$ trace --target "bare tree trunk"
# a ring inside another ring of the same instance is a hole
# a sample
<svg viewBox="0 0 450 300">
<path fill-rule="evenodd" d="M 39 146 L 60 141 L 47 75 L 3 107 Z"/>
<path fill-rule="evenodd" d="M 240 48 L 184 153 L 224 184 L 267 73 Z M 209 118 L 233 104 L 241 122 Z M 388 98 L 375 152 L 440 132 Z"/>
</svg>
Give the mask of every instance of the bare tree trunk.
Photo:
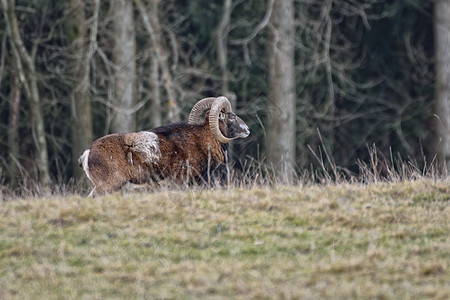
<svg viewBox="0 0 450 300">
<path fill-rule="evenodd" d="M 160 74 L 159 70 L 159 66 L 157 57 L 154 54 L 151 59 L 151 73 L 150 84 L 152 92 L 151 106 L 151 110 L 150 114 L 151 118 L 152 126 L 154 128 L 162 125 L 161 102 L 160 80 L 159 76 Z"/>
<path fill-rule="evenodd" d="M 91 111 L 91 105 L 89 89 L 90 87 L 89 75 L 90 69 L 89 64 L 90 59 L 88 54 L 89 50 L 84 2 L 83 0 L 71 0 L 66 3 L 69 15 L 66 22 L 66 29 L 69 45 L 69 72 L 68 76 L 71 80 L 72 89 L 70 97 L 71 103 L 71 130 L 73 175 L 75 179 L 79 179 L 83 177 L 83 171 L 78 166 L 78 158 L 82 153 L 91 143 L 93 139 L 93 129 Z M 95 18 L 94 22 L 98 22 Z"/>
<path fill-rule="evenodd" d="M 437 114 L 440 119 L 439 133 L 440 145 L 439 143 L 440 154 L 442 158 L 447 165 L 448 170 L 450 167 L 450 1 L 444 0 L 437 0 L 434 7 L 435 53 L 436 90 L 437 106 Z"/>
<path fill-rule="evenodd" d="M 227 44 L 228 34 L 230 19 L 231 12 L 232 0 L 224 0 L 222 16 L 217 32 L 216 42 L 218 59 L 222 77 L 221 84 L 221 95 L 227 96 L 229 92 L 229 82 L 228 59 L 228 51 Z"/>
<path fill-rule="evenodd" d="M 151 65 L 151 81 L 150 85 L 152 90 L 151 118 L 153 128 L 162 125 L 162 108 L 161 95 L 160 72 L 160 65 L 158 57 L 156 54 L 158 50 L 159 45 L 155 44 L 153 40 L 151 47 L 152 47 L 151 54 L 152 52 Z M 158 1 L 150 1 L 151 6 L 150 10 L 151 18 L 158 18 Z"/>
<path fill-rule="evenodd" d="M 10 110 L 10 115 L 8 131 L 8 148 L 9 156 L 8 176 L 10 180 L 10 185 L 12 189 L 16 188 L 18 184 L 19 172 L 18 162 L 19 152 L 19 137 L 18 133 L 19 115 L 21 92 L 19 86 L 19 82 L 18 78 L 14 75 L 12 88 Z"/>
<path fill-rule="evenodd" d="M 148 14 L 145 7 L 140 0 L 135 0 L 135 2 L 143 19 L 144 25 L 149 34 L 153 47 L 154 54 L 158 62 L 161 71 L 162 79 L 168 98 L 168 116 L 169 122 L 176 122 L 180 120 L 180 111 L 177 99 L 177 96 L 172 76 L 168 64 L 168 58 L 165 52 L 161 35 L 161 28 L 159 20 L 158 7 L 160 0 L 150 0 L 151 4 L 151 9 Z"/>
<path fill-rule="evenodd" d="M 270 97 L 271 105 L 269 109 L 269 126 L 268 157 L 279 180 L 284 183 L 288 183 L 292 180 L 292 176 L 294 171 L 295 155 L 295 129 L 296 107 L 295 80 L 294 45 L 294 11 L 293 0 L 280 0 L 274 2 L 271 18 L 272 32 L 271 43 L 269 47 L 269 71 Z"/>
<path fill-rule="evenodd" d="M 135 31 L 133 9 L 133 2 L 126 0 L 112 0 L 114 50 L 113 48 L 113 61 L 118 69 L 114 74 L 114 103 L 115 111 L 112 112 L 113 117 L 111 123 L 111 130 L 114 132 L 127 132 L 136 130 L 136 116 L 135 112 L 136 102 L 136 58 L 135 54 L 136 46 Z"/>
<path fill-rule="evenodd" d="M 50 185 L 50 178 L 48 154 L 45 128 L 40 103 L 40 98 L 37 81 L 37 74 L 35 68 L 35 56 L 37 45 L 37 40 L 34 43 L 30 54 L 27 50 L 20 35 L 19 29 L 15 12 L 15 0 L 2 0 L 2 5 L 8 29 L 8 33 L 12 41 L 12 47 L 15 61 L 18 67 L 19 78 L 24 88 L 25 94 L 30 106 L 32 129 L 36 150 L 36 163 L 38 171 L 39 183 L 44 187 Z"/>
</svg>

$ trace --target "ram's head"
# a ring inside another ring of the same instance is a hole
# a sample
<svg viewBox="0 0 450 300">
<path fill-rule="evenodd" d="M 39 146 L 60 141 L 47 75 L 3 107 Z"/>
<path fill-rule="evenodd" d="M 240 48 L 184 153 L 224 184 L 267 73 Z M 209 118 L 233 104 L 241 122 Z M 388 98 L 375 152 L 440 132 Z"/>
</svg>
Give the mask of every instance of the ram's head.
<svg viewBox="0 0 450 300">
<path fill-rule="evenodd" d="M 225 97 L 221 96 L 216 98 L 212 97 L 203 99 L 196 103 L 192 109 L 188 121 L 189 124 L 203 124 L 205 121 L 209 123 L 210 129 L 214 137 L 221 143 L 228 143 L 239 138 L 246 138 L 250 133 L 249 129 L 245 122 L 233 112 L 229 100 Z M 206 118 L 202 116 L 207 111 Z"/>
</svg>

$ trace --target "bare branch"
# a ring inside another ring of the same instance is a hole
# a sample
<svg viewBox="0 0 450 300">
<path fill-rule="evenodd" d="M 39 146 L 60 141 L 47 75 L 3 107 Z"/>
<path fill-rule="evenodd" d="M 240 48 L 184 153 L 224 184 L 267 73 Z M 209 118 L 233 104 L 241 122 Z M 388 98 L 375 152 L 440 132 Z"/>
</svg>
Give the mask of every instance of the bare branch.
<svg viewBox="0 0 450 300">
<path fill-rule="evenodd" d="M 44 121 L 42 114 L 41 108 L 39 91 L 37 83 L 37 76 L 33 59 L 26 49 L 21 37 L 15 14 L 15 0 L 2 0 L 2 4 L 10 38 L 11 38 L 15 46 L 16 60 L 19 68 L 23 65 L 27 70 L 18 78 L 29 87 L 25 89 L 27 98 L 30 104 L 31 117 L 32 121 L 32 134 L 35 142 L 36 154 L 37 154 L 36 161 L 39 172 L 39 182 L 44 186 L 48 186 L 50 182 L 49 163 L 46 137 Z"/>
<path fill-rule="evenodd" d="M 273 5 L 275 0 L 268 0 L 268 4 L 265 15 L 262 20 L 255 28 L 253 32 L 247 37 L 239 39 L 236 39 L 230 40 L 230 44 L 233 45 L 245 44 L 250 42 L 251 40 L 255 38 L 258 33 L 268 25 L 272 13 L 273 7 Z"/>
<path fill-rule="evenodd" d="M 143 19 L 144 25 L 149 35 L 153 45 L 152 49 L 158 60 L 161 69 L 164 86 L 168 96 L 169 111 L 168 115 L 170 121 L 174 122 L 180 120 L 180 111 L 175 91 L 174 84 L 171 73 L 170 73 L 167 61 L 167 56 L 164 51 L 162 40 L 160 34 L 160 29 L 159 18 L 157 14 L 158 6 L 158 0 L 152 0 L 152 10 L 149 12 L 152 14 L 151 19 L 148 15 L 146 9 L 140 0 L 135 0 L 135 3 Z"/>
</svg>

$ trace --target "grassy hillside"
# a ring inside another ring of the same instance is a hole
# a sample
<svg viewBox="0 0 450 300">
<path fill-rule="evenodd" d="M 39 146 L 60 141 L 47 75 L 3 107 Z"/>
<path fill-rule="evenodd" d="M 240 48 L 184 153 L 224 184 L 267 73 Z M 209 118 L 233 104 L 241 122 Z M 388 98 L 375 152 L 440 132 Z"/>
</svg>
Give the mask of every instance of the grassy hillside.
<svg viewBox="0 0 450 300">
<path fill-rule="evenodd" d="M 92 199 L 74 196 L 20 199 L 0 203 L 0 299 L 6 299 L 173 298 L 239 298 L 243 299 L 288 298 L 378 298 L 385 299 L 450 298 L 450 233 L 450 182 L 423 179 L 411 182 L 362 185 L 341 185 L 239 189 L 207 191 L 163 192 L 152 194 L 118 194 Z"/>
</svg>

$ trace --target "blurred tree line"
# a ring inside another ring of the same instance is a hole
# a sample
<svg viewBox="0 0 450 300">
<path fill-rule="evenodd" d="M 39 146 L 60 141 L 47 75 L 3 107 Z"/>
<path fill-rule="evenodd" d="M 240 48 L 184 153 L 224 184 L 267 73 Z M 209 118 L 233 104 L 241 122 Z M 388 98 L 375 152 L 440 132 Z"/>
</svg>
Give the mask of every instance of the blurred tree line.
<svg viewBox="0 0 450 300">
<path fill-rule="evenodd" d="M 434 64 L 435 42 L 434 25 L 433 2 L 425 0 L 391 1 L 369 0 L 191 0 L 106 0 L 1 0 L 0 29 L 0 182 L 14 187 L 22 180 L 35 180 L 46 186 L 52 181 L 63 182 L 82 176 L 76 159 L 94 139 L 112 132 L 144 130 L 172 122 L 185 121 L 194 103 L 203 97 L 225 95 L 231 100 L 235 110 L 251 128 L 252 136 L 235 144 L 232 152 L 238 168 L 253 160 L 273 164 L 280 176 L 310 168 L 325 151 L 335 164 L 352 172 L 357 170 L 357 160 L 368 160 L 368 145 L 375 145 L 389 160 L 391 154 L 422 162 L 433 159 L 447 133 L 438 130 L 439 124 L 447 124 L 437 108 L 435 78 L 439 70 Z"/>
</svg>

